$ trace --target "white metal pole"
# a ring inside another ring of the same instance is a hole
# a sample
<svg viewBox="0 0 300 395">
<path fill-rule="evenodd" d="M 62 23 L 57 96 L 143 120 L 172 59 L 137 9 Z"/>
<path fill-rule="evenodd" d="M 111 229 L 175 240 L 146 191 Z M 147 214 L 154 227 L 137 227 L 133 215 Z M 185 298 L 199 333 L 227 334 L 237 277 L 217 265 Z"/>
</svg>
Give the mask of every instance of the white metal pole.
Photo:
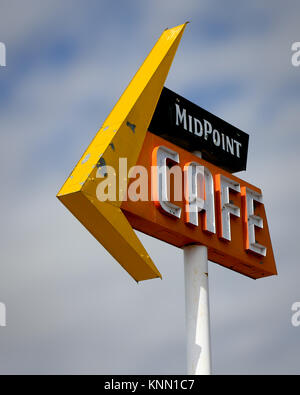
<svg viewBox="0 0 300 395">
<path fill-rule="evenodd" d="M 210 332 L 209 292 L 208 269 L 208 254 L 206 246 L 191 245 L 184 248 L 184 262 L 185 284 L 186 325 L 187 347 L 187 375 L 211 375 L 211 355 Z M 200 150 L 193 153 L 200 158 L 202 157 Z"/>
<path fill-rule="evenodd" d="M 185 284 L 186 318 L 187 354 L 187 375 L 211 375 L 210 333 L 209 295 L 207 246 L 192 245 L 184 248 L 184 262 Z"/>
</svg>

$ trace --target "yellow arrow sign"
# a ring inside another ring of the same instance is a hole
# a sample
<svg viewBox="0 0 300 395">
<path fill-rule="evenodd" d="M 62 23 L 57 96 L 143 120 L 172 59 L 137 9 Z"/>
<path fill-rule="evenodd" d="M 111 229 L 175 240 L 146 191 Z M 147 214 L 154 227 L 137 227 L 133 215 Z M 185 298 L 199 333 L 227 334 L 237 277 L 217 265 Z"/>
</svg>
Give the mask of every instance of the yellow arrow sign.
<svg viewBox="0 0 300 395">
<path fill-rule="evenodd" d="M 165 30 L 107 118 L 58 194 L 59 199 L 111 254 L 136 281 L 162 277 L 136 235 L 120 208 L 122 201 L 118 200 L 111 202 L 100 202 L 96 196 L 96 189 L 101 180 L 96 176 L 99 169 L 105 171 L 105 166 L 112 166 L 118 175 L 119 169 L 119 158 L 127 158 L 129 168 L 136 164 L 151 120 L 171 65 L 186 25 L 185 24 Z M 119 190 L 119 181 L 117 176 L 117 190 Z M 126 189 L 127 175 L 123 188 Z"/>
</svg>

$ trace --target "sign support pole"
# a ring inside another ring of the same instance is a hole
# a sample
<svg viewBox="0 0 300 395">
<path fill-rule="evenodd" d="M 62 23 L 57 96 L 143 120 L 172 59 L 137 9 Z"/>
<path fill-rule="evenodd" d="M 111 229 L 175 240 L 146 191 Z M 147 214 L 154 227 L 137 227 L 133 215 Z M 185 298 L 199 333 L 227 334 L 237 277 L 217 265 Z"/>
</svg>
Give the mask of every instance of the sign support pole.
<svg viewBox="0 0 300 395">
<path fill-rule="evenodd" d="M 198 245 L 191 245 L 184 248 L 184 263 L 185 285 L 186 330 L 187 342 L 187 375 L 211 375 L 211 355 L 210 332 L 209 290 L 208 271 L 208 250 L 206 246 Z M 200 158 L 203 156 L 200 151 L 194 151 L 194 154 Z"/>
<path fill-rule="evenodd" d="M 209 293 L 208 272 L 207 246 L 191 245 L 184 248 L 184 262 L 185 284 L 186 320 L 187 352 L 187 375 L 211 375 L 211 369 L 210 334 Z"/>
</svg>

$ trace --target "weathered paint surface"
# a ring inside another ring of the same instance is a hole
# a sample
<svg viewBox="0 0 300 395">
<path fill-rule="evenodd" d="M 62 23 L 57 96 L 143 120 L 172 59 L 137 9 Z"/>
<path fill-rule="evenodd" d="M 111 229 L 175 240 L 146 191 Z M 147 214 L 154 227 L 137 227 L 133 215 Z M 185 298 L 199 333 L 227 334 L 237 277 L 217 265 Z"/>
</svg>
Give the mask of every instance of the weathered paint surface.
<svg viewBox="0 0 300 395">
<path fill-rule="evenodd" d="M 123 203 L 121 208 L 134 228 L 147 234 L 180 248 L 193 244 L 204 245 L 208 247 L 208 259 L 221 265 L 255 279 L 277 274 L 273 251 L 264 204 L 258 204 L 255 208 L 255 214 L 263 220 L 263 229 L 257 228 L 256 233 L 257 242 L 266 247 L 267 251 L 266 257 L 249 252 L 249 242 L 247 234 L 247 224 L 246 187 L 260 194 L 261 190 L 241 179 L 179 147 L 153 134 L 148 132 L 137 164 L 149 169 L 153 163 L 153 152 L 161 145 L 179 153 L 179 164 L 183 174 L 186 163 L 196 162 L 208 169 L 214 178 L 214 190 L 216 233 L 205 232 L 205 213 L 199 213 L 199 226 L 192 226 L 187 223 L 185 209 L 186 200 L 176 201 L 171 198 L 171 202 L 181 208 L 181 215 L 179 219 L 174 216 L 166 215 L 163 211 L 159 210 L 155 201 L 142 201 L 134 202 L 129 200 Z M 240 217 L 231 216 L 230 222 L 231 232 L 231 241 L 222 239 L 221 226 L 222 222 L 221 215 L 222 210 L 221 203 L 221 190 L 220 179 L 221 175 L 234 181 L 240 185 L 241 193 L 230 191 L 230 202 L 241 209 Z M 151 190 L 151 179 L 147 189 Z M 175 188 L 172 184 L 171 190 Z"/>
<path fill-rule="evenodd" d="M 97 178 L 97 171 L 105 170 L 105 166 L 113 166 L 115 170 L 119 172 L 119 158 L 128 158 L 128 168 L 136 164 L 144 142 L 145 136 L 171 65 L 186 25 L 185 24 L 165 30 L 109 115 L 56 197 L 61 201 L 127 271 L 136 281 L 162 277 L 136 235 L 133 229 L 120 208 L 122 202 L 118 201 L 106 203 L 96 200 L 96 190 L 101 179 Z M 124 194 L 127 187 L 127 175 L 125 180 L 121 180 L 124 185 Z"/>
</svg>

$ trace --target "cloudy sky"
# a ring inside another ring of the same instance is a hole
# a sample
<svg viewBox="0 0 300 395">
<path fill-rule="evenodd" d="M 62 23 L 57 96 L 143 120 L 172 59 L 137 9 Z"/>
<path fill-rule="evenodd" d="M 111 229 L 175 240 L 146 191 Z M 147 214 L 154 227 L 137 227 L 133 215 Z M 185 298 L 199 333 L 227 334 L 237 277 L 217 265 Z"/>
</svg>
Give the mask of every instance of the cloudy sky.
<svg viewBox="0 0 300 395">
<path fill-rule="evenodd" d="M 225 2 L 208 0 L 118 0 L 0 0 L 0 40 L 7 46 L 7 67 L 0 67 L 0 166 L 2 187 L 1 201 L 0 300 L 7 306 L 7 328 L 0 328 L 0 373 L 185 374 L 185 333 L 183 259 L 182 251 L 140 234 L 141 239 L 163 276 L 163 280 L 148 281 L 137 285 L 103 248 L 55 198 L 57 192 L 163 30 L 189 21 L 166 83 L 168 87 L 250 134 L 248 169 L 239 176 L 263 189 L 279 276 L 254 281 L 214 264 L 209 264 L 213 372 L 217 374 L 300 374 L 300 329 L 291 325 L 291 305 L 300 299 L 299 227 L 300 216 L 297 207 L 300 196 L 299 176 L 300 164 L 299 114 L 300 110 L 300 67 L 293 67 L 291 61 L 291 44 L 300 40 L 299 23 L 300 1 L 276 0 L 243 2 L 231 0 Z"/>
</svg>

